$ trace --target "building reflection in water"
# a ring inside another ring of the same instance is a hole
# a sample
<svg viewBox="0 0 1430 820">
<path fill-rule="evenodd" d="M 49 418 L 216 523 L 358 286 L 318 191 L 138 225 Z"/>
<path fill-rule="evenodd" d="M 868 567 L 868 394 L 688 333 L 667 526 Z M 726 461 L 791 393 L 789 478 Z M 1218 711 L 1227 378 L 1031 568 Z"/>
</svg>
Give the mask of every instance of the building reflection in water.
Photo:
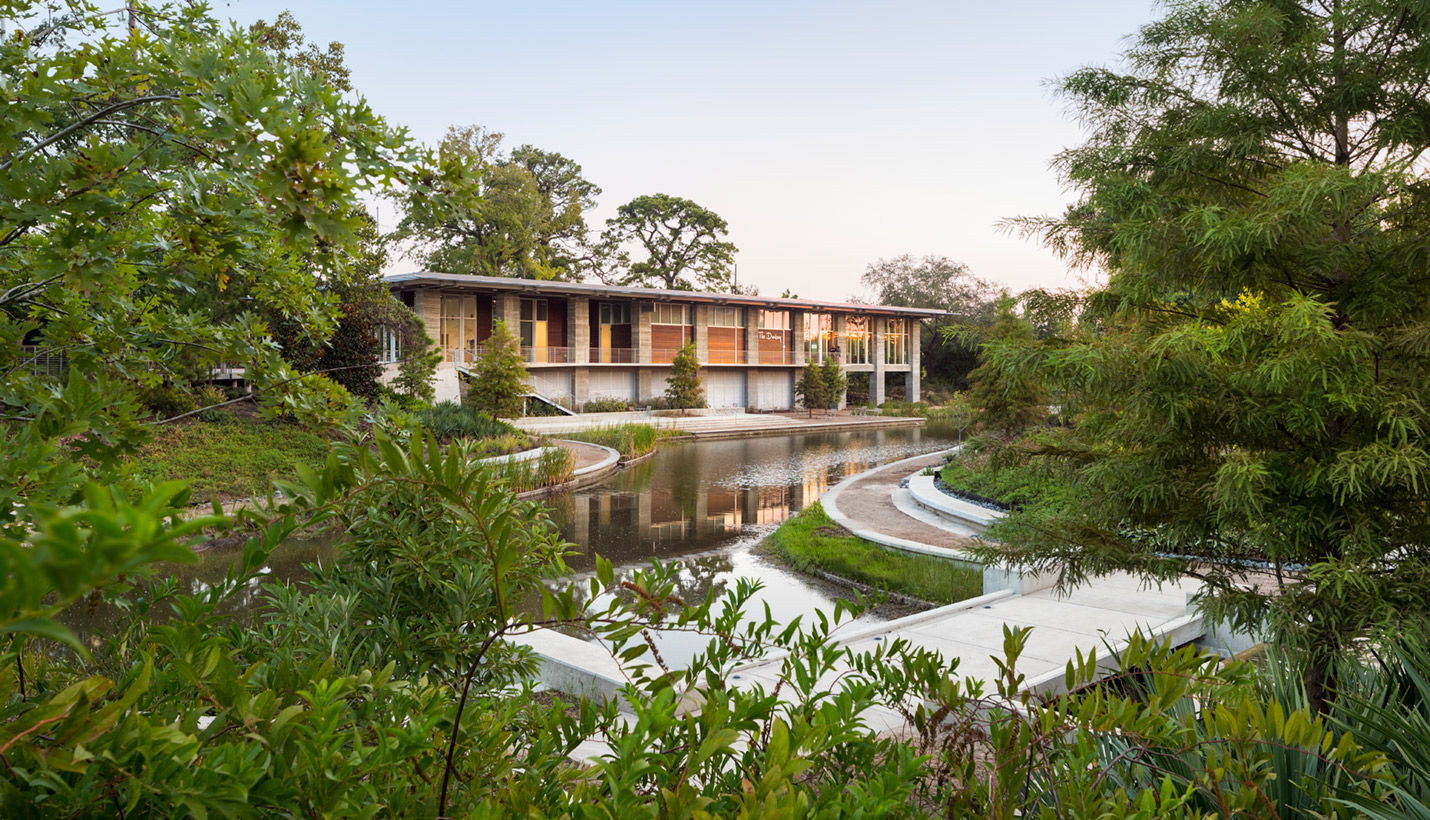
<svg viewBox="0 0 1430 820">
<path fill-rule="evenodd" d="M 598 553 L 619 565 L 641 563 L 651 558 L 670 559 L 707 552 L 735 539 L 753 525 L 767 527 L 779 524 L 820 497 L 831 485 L 874 464 L 939 445 L 940 438 L 925 439 L 919 430 L 883 430 L 857 434 L 832 434 L 676 444 L 665 446 L 655 459 L 628 470 L 600 486 L 579 492 L 558 504 L 552 513 L 566 536 L 587 557 L 571 556 L 572 569 L 590 569 L 589 554 Z"/>
</svg>

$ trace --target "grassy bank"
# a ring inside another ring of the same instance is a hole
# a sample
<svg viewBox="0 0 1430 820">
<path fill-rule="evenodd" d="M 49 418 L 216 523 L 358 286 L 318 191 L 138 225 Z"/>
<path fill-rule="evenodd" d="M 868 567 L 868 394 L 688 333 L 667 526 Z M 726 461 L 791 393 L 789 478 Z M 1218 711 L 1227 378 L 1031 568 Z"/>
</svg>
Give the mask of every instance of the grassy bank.
<svg viewBox="0 0 1430 820">
<path fill-rule="evenodd" d="M 939 604 L 953 603 L 982 594 L 982 573 L 941 559 L 889 550 L 849 534 L 828 517 L 818 502 L 787 521 L 765 541 L 766 547 L 799 571 L 817 570 L 902 595 Z"/>
<path fill-rule="evenodd" d="M 132 460 L 135 477 L 150 481 L 186 480 L 192 484 L 194 502 L 205 501 L 214 496 L 224 501 L 267 494 L 271 479 L 294 477 L 294 464 L 305 464 L 316 468 L 325 461 L 328 449 L 325 440 L 294 425 L 232 415 L 220 421 L 195 421 L 158 426 L 151 442 L 139 451 Z"/>
<path fill-rule="evenodd" d="M 660 440 L 687 435 L 681 431 L 637 423 L 626 423 L 617 425 L 607 426 L 560 434 L 559 438 L 583 441 L 606 446 L 616 450 L 626 459 L 635 458 L 653 451 Z"/>
</svg>

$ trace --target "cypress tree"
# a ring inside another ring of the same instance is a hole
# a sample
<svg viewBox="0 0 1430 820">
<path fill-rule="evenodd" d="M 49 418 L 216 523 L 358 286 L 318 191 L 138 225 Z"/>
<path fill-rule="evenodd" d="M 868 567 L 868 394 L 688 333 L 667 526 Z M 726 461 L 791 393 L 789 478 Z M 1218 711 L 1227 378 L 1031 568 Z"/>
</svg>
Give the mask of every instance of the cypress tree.
<svg viewBox="0 0 1430 820">
<path fill-rule="evenodd" d="M 528 373 L 517 338 L 509 329 L 504 321 L 497 320 L 494 325 L 491 335 L 483 344 L 483 351 L 474 364 L 471 379 L 464 397 L 464 405 L 497 418 L 519 416 L 522 410 L 524 396 L 532 391 L 528 381 Z"/>
<path fill-rule="evenodd" d="M 694 343 L 688 343 L 679 349 L 672 362 L 672 372 L 667 381 L 666 394 L 673 408 L 680 410 L 706 407 L 706 400 L 700 375 L 701 366 L 696 355 Z"/>
</svg>

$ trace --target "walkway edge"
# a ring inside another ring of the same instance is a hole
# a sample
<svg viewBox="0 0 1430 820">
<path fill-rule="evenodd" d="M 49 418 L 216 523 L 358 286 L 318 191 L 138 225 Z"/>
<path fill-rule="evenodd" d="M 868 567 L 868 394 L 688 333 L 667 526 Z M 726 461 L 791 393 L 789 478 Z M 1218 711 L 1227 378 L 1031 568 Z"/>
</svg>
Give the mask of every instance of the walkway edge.
<svg viewBox="0 0 1430 820">
<path fill-rule="evenodd" d="M 827 490 L 819 500 L 828 516 L 839 525 L 856 536 L 881 546 L 911 553 L 936 557 L 976 569 L 982 569 L 984 565 L 960 553 L 945 548 L 935 547 L 923 543 L 884 534 L 880 532 L 862 527 L 839 511 L 836 500 L 843 489 L 874 473 L 951 451 L 934 451 L 879 465 L 844 479 Z"/>
</svg>

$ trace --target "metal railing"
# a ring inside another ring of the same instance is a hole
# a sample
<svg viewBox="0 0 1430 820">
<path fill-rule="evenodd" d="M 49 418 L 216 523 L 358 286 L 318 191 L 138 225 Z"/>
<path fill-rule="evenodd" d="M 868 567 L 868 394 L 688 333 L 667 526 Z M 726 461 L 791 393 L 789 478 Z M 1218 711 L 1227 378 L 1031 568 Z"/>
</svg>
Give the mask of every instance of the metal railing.
<svg viewBox="0 0 1430 820">
<path fill-rule="evenodd" d="M 49 376 L 60 378 L 65 376 L 68 366 L 67 356 L 61 351 L 37 345 L 20 345 L 20 358 L 17 364 L 17 369 L 23 370 L 37 376 Z"/>
<path fill-rule="evenodd" d="M 634 364 L 638 363 L 671 364 L 681 348 L 652 348 L 648 359 L 641 359 L 636 348 L 589 348 L 584 362 L 577 359 L 580 348 L 547 346 L 543 347 L 522 346 L 522 357 L 527 364 Z M 752 355 L 748 350 L 728 351 L 708 350 L 702 365 L 787 365 L 795 363 L 795 352 L 788 350 L 762 350 Z M 449 348 L 444 350 L 444 361 L 460 364 L 471 364 L 484 354 L 484 345 L 474 345 L 463 348 Z"/>
</svg>

